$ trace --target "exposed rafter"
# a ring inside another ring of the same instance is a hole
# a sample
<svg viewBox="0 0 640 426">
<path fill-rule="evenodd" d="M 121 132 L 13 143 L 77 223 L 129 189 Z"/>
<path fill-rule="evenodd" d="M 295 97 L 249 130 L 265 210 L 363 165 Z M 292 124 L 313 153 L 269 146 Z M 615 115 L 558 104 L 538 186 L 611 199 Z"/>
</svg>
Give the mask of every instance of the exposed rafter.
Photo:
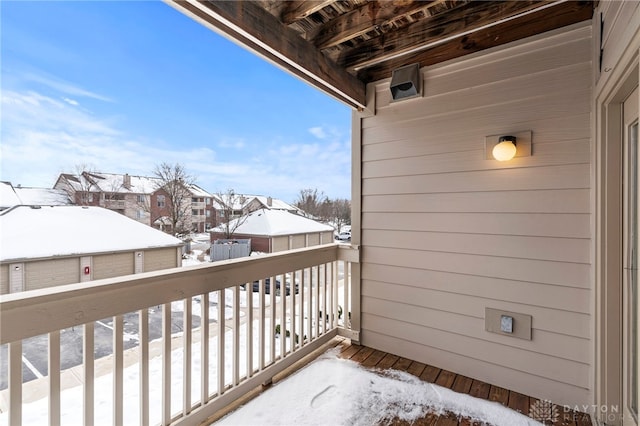
<svg viewBox="0 0 640 426">
<path fill-rule="evenodd" d="M 374 2 L 366 3 L 359 7 L 326 23 L 307 36 L 318 48 L 325 49 L 345 42 L 372 31 L 381 26 L 387 25 L 394 21 L 400 20 L 408 16 L 421 12 L 428 16 L 433 16 L 428 10 L 446 0 L 433 0 L 435 1 L 411 2 L 406 5 L 390 1 L 384 2 Z"/>
<path fill-rule="evenodd" d="M 555 6 L 550 10 L 545 10 L 532 13 L 517 20 L 507 21 L 497 25 L 483 29 L 468 35 L 460 36 L 446 43 L 406 56 L 399 57 L 360 71 L 357 75 L 364 81 L 374 81 L 390 77 L 392 70 L 408 63 L 418 63 L 422 66 L 428 66 L 500 45 L 590 19 L 593 11 L 591 2 L 566 2 Z"/>
<path fill-rule="evenodd" d="M 483 2 L 479 5 L 468 3 L 427 20 L 422 20 L 380 37 L 366 41 L 349 50 L 344 50 L 337 64 L 349 70 L 357 70 L 383 62 L 415 51 L 419 49 L 425 49 L 439 43 L 443 43 L 462 35 L 471 33 L 486 26 L 495 24 L 500 19 L 507 19 L 553 3 L 547 2 L 532 1 L 520 0 L 522 1 Z M 449 34 L 445 39 L 443 33 Z"/>
<path fill-rule="evenodd" d="M 297 0 L 295 1 L 290 1 L 286 2 L 286 7 L 282 14 L 281 19 L 285 26 L 302 19 L 335 2 L 337 0 Z"/>
</svg>

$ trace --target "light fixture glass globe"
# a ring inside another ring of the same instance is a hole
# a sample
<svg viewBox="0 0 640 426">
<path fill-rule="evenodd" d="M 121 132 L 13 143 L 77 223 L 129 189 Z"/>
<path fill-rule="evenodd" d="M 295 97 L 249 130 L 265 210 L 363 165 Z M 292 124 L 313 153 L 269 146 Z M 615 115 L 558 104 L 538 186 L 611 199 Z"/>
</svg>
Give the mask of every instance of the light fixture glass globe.
<svg viewBox="0 0 640 426">
<path fill-rule="evenodd" d="M 510 141 L 503 141 L 494 146 L 493 151 L 492 149 L 492 154 L 495 159 L 499 161 L 507 161 L 512 159 L 516 154 L 516 147 L 514 143 Z"/>
</svg>

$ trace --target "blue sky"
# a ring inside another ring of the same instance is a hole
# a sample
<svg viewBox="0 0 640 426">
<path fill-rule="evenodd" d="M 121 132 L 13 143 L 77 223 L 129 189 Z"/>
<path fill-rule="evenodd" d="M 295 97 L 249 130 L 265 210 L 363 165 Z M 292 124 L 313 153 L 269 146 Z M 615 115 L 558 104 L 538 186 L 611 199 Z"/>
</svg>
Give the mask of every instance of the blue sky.
<svg viewBox="0 0 640 426">
<path fill-rule="evenodd" d="M 268 195 L 292 202 L 302 188 L 317 188 L 332 198 L 350 198 L 350 108 L 218 35 L 160 1 L 58 1 L 42 2 L 1 0 L 0 4 L 1 44 L 0 179 L 21 185 L 51 187 L 60 172 L 73 172 L 77 165 L 86 164 L 97 171 L 150 175 L 156 163 L 179 162 L 211 193 L 233 188 L 238 192 Z"/>
</svg>

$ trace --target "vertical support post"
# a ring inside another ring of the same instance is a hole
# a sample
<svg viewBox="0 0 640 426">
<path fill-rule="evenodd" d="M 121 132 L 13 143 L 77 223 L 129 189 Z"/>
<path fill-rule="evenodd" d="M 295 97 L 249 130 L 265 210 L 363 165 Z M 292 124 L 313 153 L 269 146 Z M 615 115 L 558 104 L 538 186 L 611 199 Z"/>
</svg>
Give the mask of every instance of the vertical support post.
<svg viewBox="0 0 640 426">
<path fill-rule="evenodd" d="M 209 323 L 209 293 L 204 293 L 201 297 L 201 406 L 208 402 L 209 396 L 209 332 L 210 328 Z"/>
<path fill-rule="evenodd" d="M 233 330 L 234 332 L 232 362 L 233 360 L 232 381 L 233 386 L 238 386 L 240 379 L 240 324 L 240 309 L 239 286 L 237 285 L 232 288 L 233 294 Z"/>
<path fill-rule="evenodd" d="M 183 321 L 183 415 L 188 415 L 191 410 L 191 382 L 192 360 L 192 297 L 188 297 L 184 300 Z"/>
<path fill-rule="evenodd" d="M 139 360 L 140 392 L 140 426 L 149 426 L 149 339 L 148 308 L 144 308 L 139 311 Z"/>
<path fill-rule="evenodd" d="M 8 350 L 8 377 L 9 399 L 9 425 L 22 425 L 22 383 L 23 379 L 22 370 L 22 341 L 15 342 L 9 343 Z"/>
<path fill-rule="evenodd" d="M 247 328 L 246 335 L 247 345 L 246 343 L 247 352 L 246 356 L 247 362 L 247 370 L 246 379 L 250 378 L 253 374 L 254 369 L 253 354 L 253 329 L 254 325 L 253 304 L 253 294 L 252 283 L 248 283 L 245 285 L 246 307 L 246 320 Z"/>
<path fill-rule="evenodd" d="M 162 414 L 161 419 L 163 425 L 167 425 L 171 423 L 171 326 L 172 318 L 171 303 L 165 303 L 162 308 L 162 350 L 163 354 L 162 359 Z"/>
<path fill-rule="evenodd" d="M 91 322 L 84 325 L 83 336 L 83 364 L 84 368 L 83 413 L 83 424 L 87 426 L 92 426 L 94 423 L 94 331 L 95 323 Z"/>
<path fill-rule="evenodd" d="M 123 315 L 116 315 L 113 319 L 114 326 L 113 327 L 113 404 L 113 422 L 114 426 L 118 426 L 123 424 L 123 350 Z"/>
<path fill-rule="evenodd" d="M 61 413 L 60 408 L 60 331 L 58 330 L 49 333 L 48 363 L 49 371 L 49 426 L 59 426 Z"/>
<path fill-rule="evenodd" d="M 225 390 L 225 310 L 226 306 L 225 295 L 225 289 L 221 290 L 218 290 L 218 343 L 218 395 L 222 395 Z"/>
</svg>

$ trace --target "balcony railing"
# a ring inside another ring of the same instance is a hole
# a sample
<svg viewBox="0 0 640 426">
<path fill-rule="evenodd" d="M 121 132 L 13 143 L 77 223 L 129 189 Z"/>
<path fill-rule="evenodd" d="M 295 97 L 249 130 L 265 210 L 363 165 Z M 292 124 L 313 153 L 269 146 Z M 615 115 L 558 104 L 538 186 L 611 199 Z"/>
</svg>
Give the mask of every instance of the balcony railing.
<svg viewBox="0 0 640 426">
<path fill-rule="evenodd" d="M 358 277 L 358 268 L 351 268 L 359 259 L 358 248 L 345 245 L 331 244 L 280 253 L 146 273 L 1 296 L 0 301 L 0 344 L 7 346 L 8 389 L 8 424 L 21 426 L 23 419 L 23 341 L 37 336 L 48 341 L 48 424 L 61 424 L 61 333 L 71 327 L 82 327 L 83 424 L 98 424 L 106 422 L 97 406 L 96 395 L 103 391 L 96 383 L 95 324 L 108 317 L 112 320 L 113 351 L 110 372 L 112 376 L 112 401 L 108 416 L 113 424 L 123 424 L 125 405 L 129 414 L 134 407 L 140 424 L 197 424 L 259 385 L 270 382 L 271 378 L 339 334 L 358 340 L 359 314 L 359 289 L 351 284 L 352 276 Z M 138 390 L 135 398 L 125 394 L 124 383 L 132 373 L 128 370 L 125 378 L 124 356 L 130 357 L 122 342 L 131 336 L 131 331 L 124 332 L 124 317 L 130 318 L 133 312 L 138 320 L 135 373 Z M 150 335 L 155 321 L 160 321 L 161 339 L 152 343 L 161 345 L 159 357 L 150 356 Z M 172 334 L 172 307 L 182 312 L 182 333 Z M 160 370 L 160 378 L 149 373 Z"/>
</svg>

